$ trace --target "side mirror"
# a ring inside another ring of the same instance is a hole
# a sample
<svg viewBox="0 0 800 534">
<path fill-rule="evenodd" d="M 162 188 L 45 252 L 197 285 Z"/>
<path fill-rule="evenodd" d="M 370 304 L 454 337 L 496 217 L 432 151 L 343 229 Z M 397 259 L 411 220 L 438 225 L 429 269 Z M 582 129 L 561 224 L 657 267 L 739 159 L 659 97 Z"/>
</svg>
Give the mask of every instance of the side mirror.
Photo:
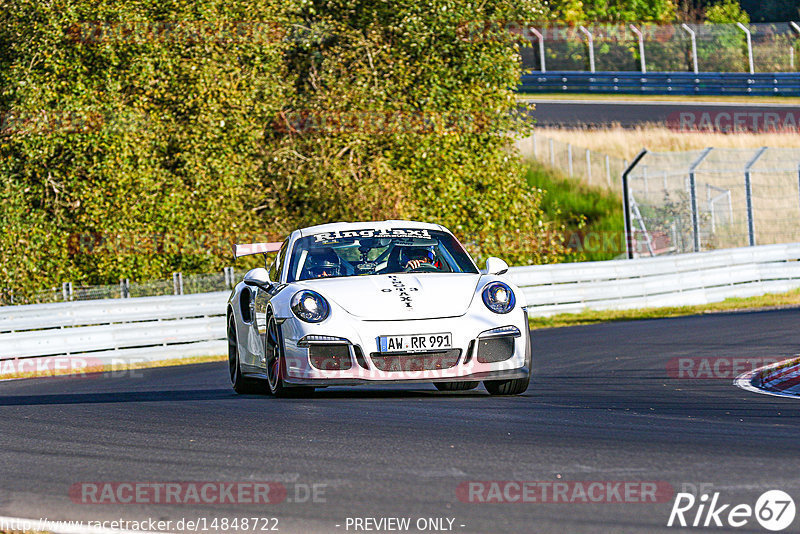
<svg viewBox="0 0 800 534">
<path fill-rule="evenodd" d="M 244 277 L 243 281 L 247 286 L 256 287 L 266 290 L 270 290 L 272 287 L 272 283 L 269 278 L 269 272 L 264 268 L 256 268 L 247 272 Z"/>
<path fill-rule="evenodd" d="M 499 258 L 495 257 L 490 257 L 486 259 L 485 269 L 487 274 L 498 275 L 504 274 L 508 271 L 509 267 L 506 262 Z"/>
</svg>

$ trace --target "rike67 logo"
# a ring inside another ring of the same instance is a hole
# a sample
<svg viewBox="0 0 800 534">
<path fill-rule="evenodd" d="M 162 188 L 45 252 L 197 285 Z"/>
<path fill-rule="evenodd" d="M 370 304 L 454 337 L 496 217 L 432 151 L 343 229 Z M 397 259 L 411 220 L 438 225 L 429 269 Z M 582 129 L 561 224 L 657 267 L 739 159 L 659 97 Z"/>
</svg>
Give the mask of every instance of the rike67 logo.
<svg viewBox="0 0 800 534">
<path fill-rule="evenodd" d="M 692 493 L 678 493 L 667 523 L 668 527 L 676 526 L 683 527 L 728 527 L 739 528 L 749 524 L 754 518 L 761 527 L 771 531 L 781 531 L 789 527 L 795 519 L 796 510 L 794 501 L 786 492 L 779 490 L 769 490 L 762 494 L 756 501 L 754 506 L 744 503 L 734 504 L 720 502 L 720 493 L 715 491 L 711 497 L 707 494 L 702 494 L 698 499 Z"/>
</svg>

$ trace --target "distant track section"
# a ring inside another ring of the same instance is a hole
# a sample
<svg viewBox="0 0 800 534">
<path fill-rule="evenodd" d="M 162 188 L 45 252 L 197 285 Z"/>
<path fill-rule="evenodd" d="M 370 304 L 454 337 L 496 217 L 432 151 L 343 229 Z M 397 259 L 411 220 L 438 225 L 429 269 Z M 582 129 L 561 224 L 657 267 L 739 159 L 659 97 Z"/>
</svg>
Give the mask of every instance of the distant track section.
<svg viewBox="0 0 800 534">
<path fill-rule="evenodd" d="M 696 102 L 652 101 L 577 100 L 566 95 L 563 100 L 542 99 L 532 96 L 525 101 L 535 103 L 535 110 L 528 115 L 541 127 L 578 127 L 587 126 L 604 127 L 614 125 L 619 125 L 625 128 L 633 128 L 647 124 L 680 128 L 681 124 L 681 113 L 690 113 L 689 118 L 698 124 L 705 113 L 714 121 L 721 113 L 728 113 L 729 120 L 733 120 L 733 113 L 743 113 L 749 115 L 743 119 L 751 124 L 765 122 L 760 118 L 769 113 L 777 113 L 781 118 L 788 113 L 800 113 L 800 106 L 793 104 L 700 101 Z"/>
</svg>

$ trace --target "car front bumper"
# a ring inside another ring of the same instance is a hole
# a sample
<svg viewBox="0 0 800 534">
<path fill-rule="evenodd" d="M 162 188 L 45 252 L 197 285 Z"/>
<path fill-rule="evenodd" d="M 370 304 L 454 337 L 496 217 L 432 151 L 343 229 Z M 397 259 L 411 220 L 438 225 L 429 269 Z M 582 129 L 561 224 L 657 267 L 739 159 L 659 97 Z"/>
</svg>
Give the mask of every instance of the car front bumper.
<svg viewBox="0 0 800 534">
<path fill-rule="evenodd" d="M 287 318 L 281 325 L 285 354 L 284 380 L 287 384 L 327 386 L 336 385 L 350 385 L 381 382 L 398 383 L 500 380 L 524 378 L 530 375 L 532 366 L 530 336 L 525 309 L 518 309 L 506 315 L 476 314 L 450 318 L 397 321 L 348 320 L 317 324 L 305 323 L 294 317 Z M 452 333 L 452 348 L 448 351 L 425 351 L 402 353 L 379 353 L 378 337 L 438 333 Z M 340 354 L 337 365 L 320 365 L 320 360 L 313 359 L 317 366 L 312 364 L 312 355 L 319 355 L 318 349 L 308 343 L 309 336 L 328 336 L 336 339 L 330 343 L 318 342 L 318 346 L 337 347 L 330 352 Z M 503 356 L 510 353 L 510 357 L 495 361 L 491 354 Z M 504 353 L 490 351 L 492 347 L 503 347 Z M 508 335 L 512 328 L 516 330 L 516 335 Z"/>
</svg>

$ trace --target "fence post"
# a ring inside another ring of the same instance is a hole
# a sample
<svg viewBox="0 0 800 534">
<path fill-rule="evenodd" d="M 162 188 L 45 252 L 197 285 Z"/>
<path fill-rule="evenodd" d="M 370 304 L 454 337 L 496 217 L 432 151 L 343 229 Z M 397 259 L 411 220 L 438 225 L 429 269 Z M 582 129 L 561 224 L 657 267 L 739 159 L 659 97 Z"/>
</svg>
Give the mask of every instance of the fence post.
<svg viewBox="0 0 800 534">
<path fill-rule="evenodd" d="M 579 26 L 579 30 L 584 33 L 587 37 L 587 39 L 589 50 L 590 68 L 590 72 L 595 73 L 595 61 L 593 43 L 593 37 L 591 33 L 583 25 Z"/>
<path fill-rule="evenodd" d="M 632 226 L 630 215 L 631 202 L 630 201 L 630 193 L 628 183 L 628 176 L 638 163 L 647 153 L 647 149 L 643 149 L 634 159 L 632 163 L 628 166 L 626 161 L 626 167 L 622 175 L 623 211 L 624 219 L 625 235 L 626 255 L 628 259 L 633 259 L 635 250 L 631 242 L 633 237 Z"/>
<path fill-rule="evenodd" d="M 590 183 L 591 185 L 592 180 L 591 159 L 591 153 L 589 149 L 586 149 L 585 153 L 586 157 L 586 161 L 587 173 L 588 183 Z"/>
<path fill-rule="evenodd" d="M 647 72 L 646 68 L 645 51 L 644 46 L 643 35 L 641 31 L 637 27 L 630 23 L 631 30 L 637 35 L 640 55 L 640 65 L 642 74 Z"/>
<path fill-rule="evenodd" d="M 225 283 L 227 288 L 232 288 L 234 285 L 234 272 L 233 267 L 225 267 L 224 270 L 225 279 Z"/>
<path fill-rule="evenodd" d="M 691 215 L 693 234 L 693 248 L 694 252 L 700 252 L 700 238 L 699 217 L 697 197 L 696 179 L 695 172 L 698 166 L 703 162 L 713 149 L 712 147 L 707 147 L 702 153 L 691 165 L 689 171 L 689 187 L 691 207 Z"/>
<path fill-rule="evenodd" d="M 647 171 L 647 167 L 645 164 L 642 169 L 643 185 L 643 190 L 645 199 L 649 196 L 648 177 Z"/>
<path fill-rule="evenodd" d="M 569 177 L 573 177 L 573 164 L 572 145 L 568 143 L 567 145 L 568 159 L 568 167 Z"/>
<path fill-rule="evenodd" d="M 790 47 L 790 54 L 791 68 L 794 69 L 794 43 L 792 43 Z M 792 29 L 799 34 L 800 34 L 800 25 L 799 25 L 793 21 L 790 21 L 789 24 Z"/>
<path fill-rule="evenodd" d="M 529 27 L 530 30 L 537 38 L 539 46 L 540 66 L 540 72 L 544 73 L 546 72 L 545 61 L 545 50 L 544 45 L 543 36 L 535 27 Z"/>
<path fill-rule="evenodd" d="M 183 287 L 182 272 L 173 272 L 173 285 L 174 295 L 183 295 Z"/>
<path fill-rule="evenodd" d="M 745 168 L 745 181 L 748 229 L 749 246 L 755 246 L 756 243 L 755 238 L 754 219 L 752 197 L 751 168 L 754 165 L 767 149 L 767 147 L 761 147 L 747 164 Z"/>
<path fill-rule="evenodd" d="M 532 135 L 533 153 L 534 159 L 538 159 L 537 140 L 536 133 L 533 133 Z"/>
<path fill-rule="evenodd" d="M 745 32 L 746 36 L 748 53 L 748 57 L 749 69 L 750 74 L 754 74 L 754 67 L 752 46 L 751 33 L 749 29 L 740 22 L 735 23 L 741 30 Z"/>
<path fill-rule="evenodd" d="M 553 138 L 549 138 L 549 143 L 550 159 L 551 167 L 555 168 L 554 144 L 554 142 Z"/>
<path fill-rule="evenodd" d="M 712 235 L 716 230 L 716 226 L 714 206 L 713 199 L 711 191 L 711 185 L 706 183 L 706 201 L 707 201 L 710 214 L 711 224 L 711 229 Z"/>
<path fill-rule="evenodd" d="M 129 284 L 130 286 L 129 279 L 125 278 L 122 278 L 121 280 L 120 278 L 120 292 L 121 298 L 130 298 Z"/>
<path fill-rule="evenodd" d="M 610 188 L 611 185 L 611 178 L 610 163 L 610 159 L 609 155 L 605 155 L 605 165 L 606 171 L 607 183 Z"/>
<path fill-rule="evenodd" d="M 693 73 L 698 74 L 697 48 L 696 45 L 696 34 L 687 24 L 684 23 L 680 26 L 690 35 L 692 50 Z"/>
</svg>

